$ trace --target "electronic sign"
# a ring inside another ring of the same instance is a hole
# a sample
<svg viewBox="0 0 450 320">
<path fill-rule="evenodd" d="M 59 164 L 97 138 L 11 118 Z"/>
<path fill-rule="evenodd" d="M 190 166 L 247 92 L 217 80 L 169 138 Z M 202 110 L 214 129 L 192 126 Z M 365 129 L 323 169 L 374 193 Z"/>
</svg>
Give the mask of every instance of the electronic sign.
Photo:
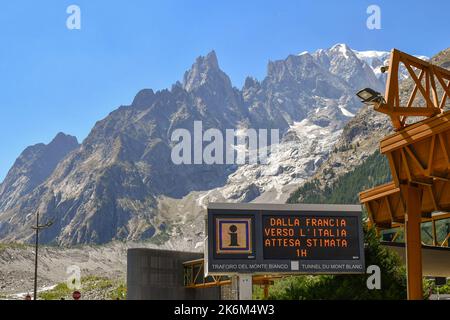
<svg viewBox="0 0 450 320">
<path fill-rule="evenodd" d="M 307 274 L 364 273 L 364 252 L 361 214 L 361 205 L 306 205 L 246 204 L 225 204 L 213 203 L 208 206 L 208 234 L 206 255 L 208 274 L 261 273 L 303 273 Z"/>
</svg>

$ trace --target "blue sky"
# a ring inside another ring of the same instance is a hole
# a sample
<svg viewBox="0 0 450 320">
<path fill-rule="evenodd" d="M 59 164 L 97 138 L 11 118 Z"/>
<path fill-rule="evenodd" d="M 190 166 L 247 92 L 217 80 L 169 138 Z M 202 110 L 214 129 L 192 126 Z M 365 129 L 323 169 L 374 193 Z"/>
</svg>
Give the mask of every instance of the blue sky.
<svg viewBox="0 0 450 320">
<path fill-rule="evenodd" d="M 393 47 L 414 54 L 432 55 L 450 45 L 448 14 L 450 7 L 449 0 L 428 0 L 425 7 L 423 1 L 318 1 L 209 0 L 173 1 L 74 0 L 70 1 L 8 0 L 0 4 L 0 179 L 1 181 L 16 158 L 26 146 L 41 142 L 47 143 L 60 131 L 77 136 L 80 141 L 85 138 L 94 124 L 120 105 L 131 103 L 135 94 L 142 88 L 162 89 L 181 79 L 185 70 L 189 68 L 197 56 L 216 50 L 221 68 L 230 76 L 234 85 L 240 87 L 248 74 L 262 80 L 265 74 L 268 60 L 282 59 L 290 54 L 330 47 L 336 43 L 345 43 L 357 50 L 389 50 Z M 366 29 L 367 7 L 376 3 L 381 9 L 381 30 Z M 67 6 L 77 4 L 81 10 L 81 30 L 66 29 Z"/>
</svg>

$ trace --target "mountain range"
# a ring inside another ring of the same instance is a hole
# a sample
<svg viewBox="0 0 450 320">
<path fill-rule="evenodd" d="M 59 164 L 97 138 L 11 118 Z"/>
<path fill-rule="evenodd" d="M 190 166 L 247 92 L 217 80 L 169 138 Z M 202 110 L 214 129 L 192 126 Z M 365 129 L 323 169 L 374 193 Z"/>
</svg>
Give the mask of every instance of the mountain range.
<svg viewBox="0 0 450 320">
<path fill-rule="evenodd" d="M 225 72 L 220 69 L 217 57 L 214 51 L 198 58 L 180 81 L 175 82 L 171 88 L 155 92 L 149 88 L 139 91 L 130 105 L 119 107 L 97 123 L 80 145 L 74 137 L 60 133 L 48 145 L 40 144 L 26 148 L 16 161 L 0 186 L 0 240 L 31 242 L 34 236 L 31 226 L 35 223 L 35 213 L 39 211 L 42 221 L 54 221 L 53 225 L 40 233 L 41 242 L 63 245 L 87 243 L 106 243 L 113 240 L 143 240 L 170 243 L 176 248 L 181 243 L 188 247 L 201 247 L 203 238 L 204 207 L 211 201 L 246 202 L 286 202 L 293 191 L 313 177 L 319 177 L 323 181 L 331 181 L 374 153 L 375 140 L 389 128 L 387 117 L 375 115 L 367 108 L 361 109 L 361 103 L 354 95 L 360 88 L 369 87 L 383 92 L 385 79 L 378 68 L 386 64 L 387 52 L 353 50 L 343 43 L 330 48 L 290 55 L 283 60 L 269 61 L 265 78 L 260 81 L 251 77 L 246 79 L 241 89 L 234 87 Z M 282 140 L 269 156 L 267 164 L 220 164 L 176 165 L 171 161 L 172 135 L 175 130 L 182 128 L 192 132 L 194 121 L 202 121 L 203 129 L 216 128 L 223 132 L 227 129 L 279 129 Z M 342 154 L 350 144 L 362 152 Z M 335 169 L 334 175 L 326 175 L 330 166 Z"/>
</svg>

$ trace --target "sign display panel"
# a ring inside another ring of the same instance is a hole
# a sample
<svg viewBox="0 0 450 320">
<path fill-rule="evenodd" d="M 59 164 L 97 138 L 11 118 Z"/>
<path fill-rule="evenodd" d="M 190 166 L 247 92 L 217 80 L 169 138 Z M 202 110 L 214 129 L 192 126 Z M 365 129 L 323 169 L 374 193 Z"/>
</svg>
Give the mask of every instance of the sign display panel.
<svg viewBox="0 0 450 320">
<path fill-rule="evenodd" d="M 364 252 L 361 213 L 361 206 L 351 205 L 284 205 L 262 204 L 211 204 L 208 208 L 208 225 L 207 256 L 207 269 L 209 274 L 252 273 L 303 273 L 307 274 L 316 273 L 326 274 L 343 273 L 364 273 Z"/>
<path fill-rule="evenodd" d="M 263 231 L 263 255 L 264 259 L 286 259 L 295 260 L 300 258 L 304 259 L 329 260 L 350 260 L 359 259 L 358 217 L 318 216 L 304 216 L 297 214 L 279 216 L 273 215 L 262 215 Z"/>
</svg>

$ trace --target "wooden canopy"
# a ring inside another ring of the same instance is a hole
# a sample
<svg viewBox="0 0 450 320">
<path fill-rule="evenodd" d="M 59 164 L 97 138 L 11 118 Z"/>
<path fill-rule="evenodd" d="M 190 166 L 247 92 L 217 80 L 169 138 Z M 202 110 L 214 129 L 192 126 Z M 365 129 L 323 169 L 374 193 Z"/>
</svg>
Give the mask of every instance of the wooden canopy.
<svg viewBox="0 0 450 320">
<path fill-rule="evenodd" d="M 421 206 L 422 218 L 429 218 L 432 212 L 450 212 L 450 112 L 446 112 L 435 117 L 419 122 L 383 139 L 380 145 L 381 152 L 387 156 L 393 178 L 393 182 L 370 189 L 360 193 L 360 200 L 367 208 L 371 222 L 378 226 L 385 228 L 396 222 L 401 223 L 405 221 L 407 188 L 408 184 L 416 184 L 422 191 Z"/>
</svg>

